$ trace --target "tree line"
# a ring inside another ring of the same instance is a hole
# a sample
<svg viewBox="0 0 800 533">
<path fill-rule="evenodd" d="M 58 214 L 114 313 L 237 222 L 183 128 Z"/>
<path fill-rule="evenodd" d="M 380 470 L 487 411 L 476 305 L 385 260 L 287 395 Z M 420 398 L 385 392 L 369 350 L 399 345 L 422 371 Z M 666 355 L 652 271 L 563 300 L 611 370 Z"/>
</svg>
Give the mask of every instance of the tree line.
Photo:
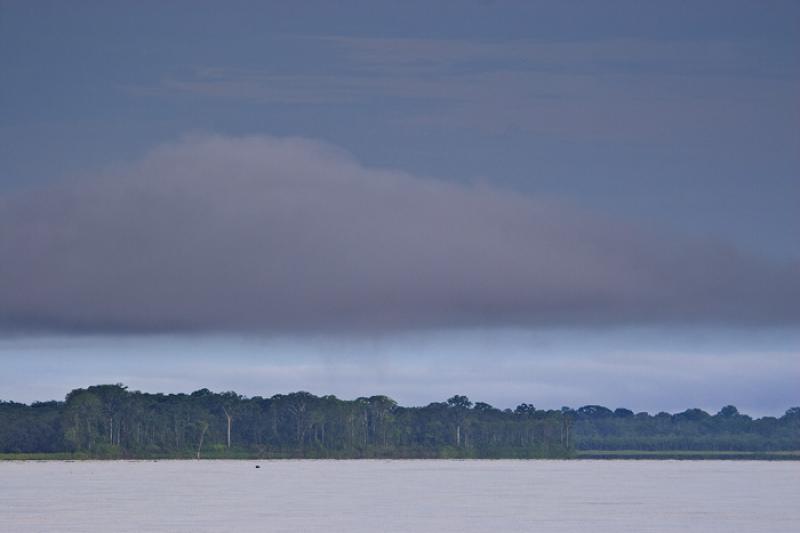
<svg viewBox="0 0 800 533">
<path fill-rule="evenodd" d="M 728 405 L 714 416 L 696 408 L 672 415 L 665 413 L 654 415 L 590 405 L 576 409 L 542 410 L 524 402 L 514 409 L 499 409 L 460 395 L 422 407 L 403 407 L 384 395 L 345 400 L 303 392 L 248 398 L 233 392 L 214 393 L 205 388 L 189 394 L 154 394 L 128 390 L 123 384 L 94 386 L 71 391 L 63 402 L 38 402 L 30 405 L 0 401 L 0 453 L 69 453 L 87 457 L 120 457 L 141 458 L 174 457 L 443 458 L 512 458 L 567 457 L 582 449 L 605 450 L 730 450 L 767 451 L 800 449 L 800 408 L 790 408 L 784 416 L 753 419 Z"/>
</svg>

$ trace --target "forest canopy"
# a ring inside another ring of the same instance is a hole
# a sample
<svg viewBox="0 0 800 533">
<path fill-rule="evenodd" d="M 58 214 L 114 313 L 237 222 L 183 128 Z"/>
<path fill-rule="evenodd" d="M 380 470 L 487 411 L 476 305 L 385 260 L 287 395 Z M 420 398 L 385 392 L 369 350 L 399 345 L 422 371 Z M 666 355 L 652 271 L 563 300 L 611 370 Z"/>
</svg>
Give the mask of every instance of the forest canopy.
<svg viewBox="0 0 800 533">
<path fill-rule="evenodd" d="M 525 402 L 513 409 L 499 409 L 483 402 L 473 402 L 461 394 L 423 407 L 404 407 L 383 395 L 346 400 L 303 392 L 249 398 L 230 391 L 216 393 L 204 388 L 189 394 L 155 394 L 129 390 L 123 384 L 93 386 L 71 391 L 63 402 L 53 401 L 24 404 L 0 400 L 0 453 L 67 453 L 85 457 L 113 458 L 208 457 L 297 458 L 506 458 L 571 457 L 581 450 L 768 452 L 800 449 L 800 407 L 790 407 L 783 416 L 754 419 L 729 405 L 712 415 L 700 409 L 689 409 L 678 414 L 634 412 L 630 409 L 588 405 L 575 409 L 543 410 Z"/>
</svg>

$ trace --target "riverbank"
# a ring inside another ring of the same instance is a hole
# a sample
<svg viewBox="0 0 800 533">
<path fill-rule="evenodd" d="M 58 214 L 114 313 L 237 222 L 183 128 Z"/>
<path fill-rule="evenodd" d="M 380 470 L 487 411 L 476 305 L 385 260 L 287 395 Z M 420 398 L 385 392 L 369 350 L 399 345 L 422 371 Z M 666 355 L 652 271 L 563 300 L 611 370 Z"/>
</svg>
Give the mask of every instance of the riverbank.
<svg viewBox="0 0 800 533">
<path fill-rule="evenodd" d="M 800 460 L 800 450 L 790 451 L 702 451 L 688 450 L 658 451 L 636 450 L 582 450 L 575 453 L 575 459 L 616 459 L 635 460 L 639 459 L 660 460 L 792 460 Z"/>
<path fill-rule="evenodd" d="M 579 450 L 569 457 L 562 457 L 556 459 L 597 460 L 752 460 L 775 461 L 800 461 L 800 450 L 788 451 L 690 451 L 604 450 Z M 189 454 L 176 456 L 159 455 L 143 456 L 97 456 L 84 453 L 0 453 L 0 461 L 55 461 L 120 460 L 196 460 L 195 456 Z M 215 460 L 252 460 L 317 459 L 355 460 L 362 459 L 403 460 L 441 460 L 441 458 L 392 456 L 376 457 L 302 457 L 290 455 L 271 454 L 258 456 L 244 453 L 212 453 L 203 455 L 200 459 Z M 484 460 L 495 460 L 516 459 L 521 460 L 554 459 L 553 457 L 526 458 L 504 457 L 484 458 Z M 450 458 L 454 460 L 459 460 L 464 458 Z"/>
</svg>

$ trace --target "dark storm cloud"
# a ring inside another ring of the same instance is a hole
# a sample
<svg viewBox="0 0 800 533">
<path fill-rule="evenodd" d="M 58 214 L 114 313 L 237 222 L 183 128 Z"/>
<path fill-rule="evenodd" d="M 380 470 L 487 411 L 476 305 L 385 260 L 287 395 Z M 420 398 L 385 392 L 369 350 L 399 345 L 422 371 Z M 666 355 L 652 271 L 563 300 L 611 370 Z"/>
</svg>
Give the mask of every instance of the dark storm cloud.
<svg viewBox="0 0 800 533">
<path fill-rule="evenodd" d="M 641 232 L 632 224 L 587 213 L 555 202 L 480 185 L 464 185 L 419 178 L 398 172 L 366 168 L 335 148 L 303 139 L 193 137 L 159 148 L 134 167 L 97 178 L 0 196 L 0 320 L 5 329 L 47 328 L 98 331 L 214 330 L 271 331 L 345 331 L 462 326 L 523 325 L 612 325 L 698 321 L 757 325 L 796 323 L 800 317 L 800 279 L 797 265 L 777 265 L 719 244 L 692 242 Z"/>
</svg>

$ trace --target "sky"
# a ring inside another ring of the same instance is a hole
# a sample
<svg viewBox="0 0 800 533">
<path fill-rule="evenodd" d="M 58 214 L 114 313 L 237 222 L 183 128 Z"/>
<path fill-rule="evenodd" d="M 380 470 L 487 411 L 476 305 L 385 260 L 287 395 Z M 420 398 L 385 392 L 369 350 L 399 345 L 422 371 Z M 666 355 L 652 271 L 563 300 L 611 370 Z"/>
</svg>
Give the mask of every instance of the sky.
<svg viewBox="0 0 800 533">
<path fill-rule="evenodd" d="M 791 1 L 597 2 L 345 2 L 61 2 L 0 0 L 0 377 L 0 399 L 28 402 L 61 398 L 72 388 L 116 381 L 145 391 L 188 392 L 204 387 L 263 396 L 300 390 L 345 397 L 385 393 L 406 405 L 421 405 L 459 394 L 507 408 L 524 401 L 545 408 L 599 404 L 654 412 L 699 407 L 714 412 L 730 402 L 749 413 L 777 415 L 800 402 L 800 57 L 800 4 Z"/>
</svg>

